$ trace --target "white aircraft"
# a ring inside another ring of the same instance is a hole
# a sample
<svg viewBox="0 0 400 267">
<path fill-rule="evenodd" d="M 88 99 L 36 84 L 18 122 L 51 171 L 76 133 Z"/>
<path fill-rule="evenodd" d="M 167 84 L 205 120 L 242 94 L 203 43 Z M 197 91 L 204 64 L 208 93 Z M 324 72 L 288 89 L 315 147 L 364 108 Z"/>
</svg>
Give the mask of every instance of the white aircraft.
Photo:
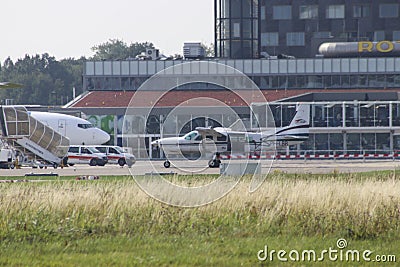
<svg viewBox="0 0 400 267">
<path fill-rule="evenodd" d="M 27 113 L 37 120 L 50 127 L 62 135 L 66 137 L 70 140 L 70 145 L 100 145 L 105 143 L 109 141 L 111 137 L 107 133 L 100 129 L 96 127 L 88 121 L 74 116 L 63 114 L 58 113 L 42 112 L 32 111 Z"/>
<path fill-rule="evenodd" d="M 211 128 L 198 127 L 194 130 L 181 137 L 175 137 L 163 138 L 156 140 L 151 143 L 153 147 L 162 149 L 165 154 L 167 159 L 164 163 L 164 167 L 169 168 L 171 164 L 168 159 L 169 155 L 181 155 L 197 153 L 206 155 L 210 153 L 214 155 L 213 159 L 209 161 L 209 167 L 218 167 L 220 162 L 219 155 L 222 153 L 240 154 L 247 153 L 260 153 L 266 151 L 274 151 L 278 148 L 285 147 L 301 143 L 309 138 L 309 125 L 310 109 L 309 105 L 301 104 L 297 106 L 296 113 L 289 126 L 270 131 L 252 132 L 234 131 L 230 128 L 219 127 Z"/>
</svg>

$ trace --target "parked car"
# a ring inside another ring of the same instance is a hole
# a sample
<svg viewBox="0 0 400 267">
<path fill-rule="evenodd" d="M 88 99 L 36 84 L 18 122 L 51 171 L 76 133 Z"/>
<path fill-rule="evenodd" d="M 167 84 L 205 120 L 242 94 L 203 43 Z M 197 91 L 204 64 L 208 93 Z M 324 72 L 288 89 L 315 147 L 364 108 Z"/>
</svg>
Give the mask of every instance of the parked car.
<svg viewBox="0 0 400 267">
<path fill-rule="evenodd" d="M 94 147 L 90 146 L 70 146 L 68 152 L 68 164 L 72 166 L 75 164 L 88 164 L 92 166 L 103 166 L 108 162 L 108 158 L 107 157 L 104 153 L 102 153 Z"/>
<path fill-rule="evenodd" d="M 126 163 L 130 168 L 136 161 L 135 157 L 133 154 L 125 152 L 122 148 L 118 146 L 98 145 L 99 146 L 94 146 L 96 149 L 105 154 L 106 154 L 109 163 L 118 164 L 123 167 Z"/>
</svg>

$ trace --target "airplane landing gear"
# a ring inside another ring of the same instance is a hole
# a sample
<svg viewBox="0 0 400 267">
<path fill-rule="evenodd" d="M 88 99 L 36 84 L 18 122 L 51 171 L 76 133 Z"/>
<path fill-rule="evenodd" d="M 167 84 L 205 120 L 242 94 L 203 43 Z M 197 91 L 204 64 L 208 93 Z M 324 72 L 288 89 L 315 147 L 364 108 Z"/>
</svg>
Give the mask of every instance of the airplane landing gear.
<svg viewBox="0 0 400 267">
<path fill-rule="evenodd" d="M 164 167 L 167 168 L 168 168 L 172 165 L 171 164 L 167 159 L 164 163 Z"/>
<path fill-rule="evenodd" d="M 220 166 L 220 162 L 219 162 L 215 160 L 210 160 L 208 164 L 209 167 L 212 168 L 218 168 Z"/>
<path fill-rule="evenodd" d="M 211 168 L 219 168 L 221 163 L 220 155 L 221 154 L 217 152 L 213 157 L 208 163 L 208 166 Z"/>
</svg>

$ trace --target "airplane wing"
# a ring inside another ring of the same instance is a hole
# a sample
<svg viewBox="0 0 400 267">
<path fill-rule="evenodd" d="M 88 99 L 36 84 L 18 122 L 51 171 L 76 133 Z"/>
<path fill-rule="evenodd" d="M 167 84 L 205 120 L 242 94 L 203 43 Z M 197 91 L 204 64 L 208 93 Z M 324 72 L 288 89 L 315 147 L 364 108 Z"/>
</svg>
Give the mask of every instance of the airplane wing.
<svg viewBox="0 0 400 267">
<path fill-rule="evenodd" d="M 15 88 L 13 89 L 17 88 L 21 88 L 24 86 L 21 84 L 6 82 L 0 82 L 0 89 L 6 89 Z"/>
<path fill-rule="evenodd" d="M 196 127 L 195 130 L 199 132 L 202 136 L 212 135 L 213 136 L 221 136 L 222 134 L 214 129 L 215 128 L 207 127 Z"/>
</svg>

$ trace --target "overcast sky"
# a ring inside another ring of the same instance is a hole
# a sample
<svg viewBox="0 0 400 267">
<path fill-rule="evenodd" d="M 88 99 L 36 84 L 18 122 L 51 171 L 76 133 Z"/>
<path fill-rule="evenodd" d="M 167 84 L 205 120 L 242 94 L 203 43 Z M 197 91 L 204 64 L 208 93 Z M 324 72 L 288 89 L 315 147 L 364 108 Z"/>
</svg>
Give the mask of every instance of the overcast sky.
<svg viewBox="0 0 400 267">
<path fill-rule="evenodd" d="M 58 60 L 71 57 L 76 58 L 83 56 L 89 57 L 93 55 L 91 47 L 105 42 L 111 39 L 119 39 L 127 43 L 151 41 L 165 55 L 182 54 L 183 42 L 203 42 L 209 44 L 213 42 L 213 0 L 114 0 L 110 1 L 100 0 L 0 0 L 0 17 L 1 21 L 0 40 L 0 60 L 2 64 L 9 55 L 14 62 L 26 54 L 33 55 L 47 53 Z"/>
</svg>

